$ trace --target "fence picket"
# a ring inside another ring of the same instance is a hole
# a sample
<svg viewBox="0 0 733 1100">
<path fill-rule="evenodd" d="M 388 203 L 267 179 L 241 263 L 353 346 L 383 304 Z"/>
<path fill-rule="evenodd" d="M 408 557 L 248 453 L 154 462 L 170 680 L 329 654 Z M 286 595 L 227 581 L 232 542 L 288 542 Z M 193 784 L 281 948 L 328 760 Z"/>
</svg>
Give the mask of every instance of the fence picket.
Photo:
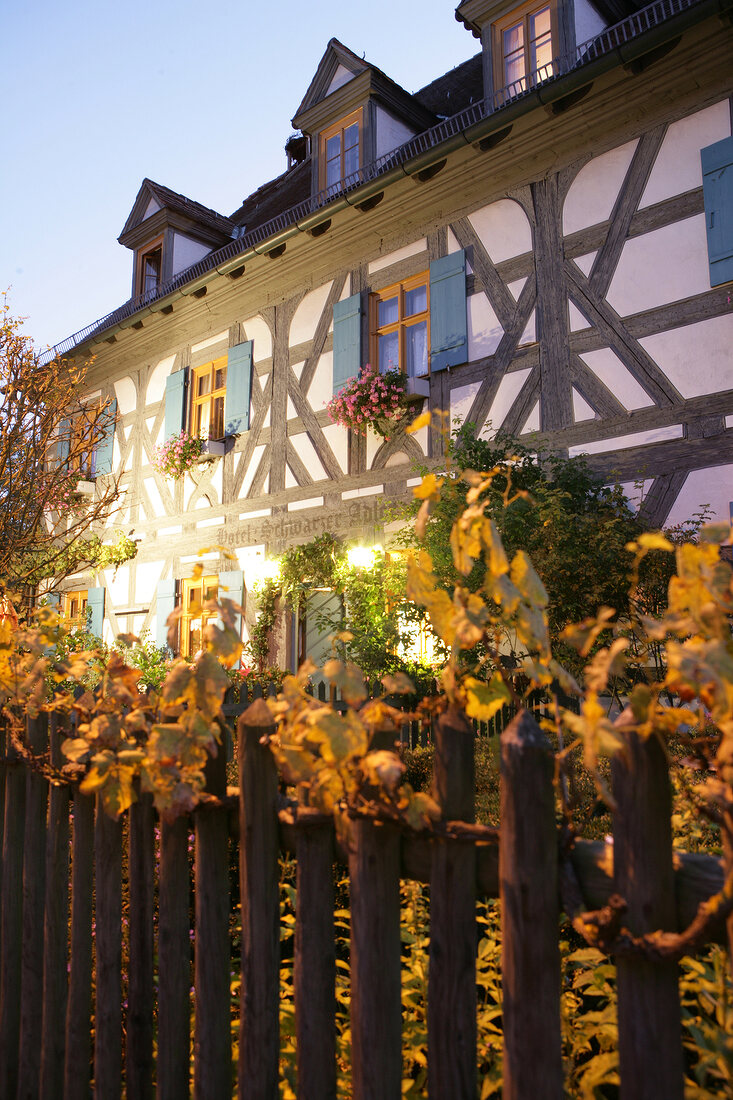
<svg viewBox="0 0 733 1100">
<path fill-rule="evenodd" d="M 76 787 L 73 802 L 71 942 L 69 985 L 65 1035 L 64 1100 L 88 1100 L 91 1069 L 91 1017 L 92 945 L 94 841 L 94 796 L 81 794 Z"/>
<path fill-rule="evenodd" d="M 128 1100 L 148 1100 L 152 1097 L 153 1047 L 153 921 L 154 895 L 154 824 L 152 798 L 151 794 L 143 794 L 129 810 L 129 985 L 126 1048 L 126 1076 Z"/>
<path fill-rule="evenodd" d="M 39 1094 L 40 1076 L 40 1060 L 38 1056 L 42 1038 L 42 1018 L 37 1006 L 42 1003 L 43 983 L 45 879 L 46 871 L 46 816 L 48 796 L 48 782 L 42 774 L 28 767 L 27 772 L 23 883 L 23 926 L 18 1100 L 36 1100 Z M 46 751 L 48 719 L 46 714 L 26 721 L 27 746 L 37 758 Z"/>
<path fill-rule="evenodd" d="M 23 910 L 23 855 L 25 824 L 26 775 L 15 748 L 9 746 L 7 754 L 7 767 L 5 785 L 5 812 L 3 837 L 2 916 L 0 934 L 2 938 L 2 958 L 0 962 L 0 1097 L 15 1097 L 17 1091 L 20 1026 L 21 965 Z"/>
<path fill-rule="evenodd" d="M 522 709 L 501 734 L 500 855 L 499 871 L 502 912 L 502 959 L 504 1070 L 503 1100 L 562 1100 L 564 1094 L 561 1052 L 559 922 L 557 856 L 552 756 L 549 744 L 529 711 Z"/>
<path fill-rule="evenodd" d="M 40 1092 L 42 1100 L 61 1100 L 63 1093 L 65 1047 L 65 1027 L 68 987 L 69 841 L 69 817 L 70 795 L 68 786 L 53 784 L 50 789 L 48 811 L 44 940 L 44 976 L 43 983 L 41 1081 Z M 66 734 L 56 715 L 51 713 L 49 724 L 50 761 L 56 768 L 61 766 L 60 745 Z"/>
<path fill-rule="evenodd" d="M 476 1095 L 476 855 L 473 843 L 451 846 L 437 838 L 433 845 L 430 890 L 430 948 L 428 1006 L 428 1092 L 434 1100 L 449 1096 L 454 1100 L 472 1100 Z M 474 731 L 462 713 L 452 706 L 434 725 L 435 753 L 433 788 L 444 819 L 473 823 L 475 790 Z"/>
<path fill-rule="evenodd" d="M 97 796 L 95 834 L 96 995 L 94 1072 L 96 1094 L 106 1100 L 119 1100 L 122 1089 L 122 1080 L 121 906 L 122 834 L 121 823 L 113 819 L 104 811 L 101 796 Z"/>
<path fill-rule="evenodd" d="M 625 922 L 634 935 L 658 929 L 675 931 L 676 913 L 671 827 L 671 789 L 668 768 L 663 748 L 654 737 L 642 741 L 635 731 L 626 729 L 627 711 L 615 723 L 624 734 L 626 754 L 615 754 L 612 763 L 613 792 L 619 806 L 614 816 L 614 888 L 629 904 Z M 681 1100 L 684 1090 L 678 972 L 676 962 L 649 962 L 639 959 L 617 958 L 617 980 L 621 1097 L 625 1100 Z"/>
<path fill-rule="evenodd" d="M 189 1095 L 191 952 L 189 907 L 190 903 L 190 879 L 188 859 L 189 829 L 189 816 L 182 816 L 171 823 L 163 822 L 161 826 L 159 888 L 158 961 L 159 972 L 158 1017 L 157 1100 L 178 1100 Z"/>
</svg>

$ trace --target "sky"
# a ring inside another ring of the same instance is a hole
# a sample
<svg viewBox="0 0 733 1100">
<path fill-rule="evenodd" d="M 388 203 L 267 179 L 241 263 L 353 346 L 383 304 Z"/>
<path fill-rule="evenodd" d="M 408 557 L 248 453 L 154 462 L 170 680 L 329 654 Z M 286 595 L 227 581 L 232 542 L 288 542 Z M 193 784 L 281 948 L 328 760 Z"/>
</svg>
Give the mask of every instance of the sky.
<svg viewBox="0 0 733 1100">
<path fill-rule="evenodd" d="M 130 0 L 114 3 L 109 0 L 27 0 L 13 4 L 0 2 L 0 101 L 4 104 L 0 166 L 0 291 L 8 290 L 12 314 L 25 318 L 25 330 L 40 349 L 59 342 L 125 302 L 131 291 L 132 253 L 116 242 L 145 176 L 224 214 L 231 214 L 253 190 L 286 170 L 285 143 L 292 130 L 291 121 L 331 37 L 335 37 L 412 92 L 478 52 L 478 42 L 454 17 L 455 4 L 444 0 L 370 0 L 369 4 L 254 3 L 250 0 Z"/>
</svg>

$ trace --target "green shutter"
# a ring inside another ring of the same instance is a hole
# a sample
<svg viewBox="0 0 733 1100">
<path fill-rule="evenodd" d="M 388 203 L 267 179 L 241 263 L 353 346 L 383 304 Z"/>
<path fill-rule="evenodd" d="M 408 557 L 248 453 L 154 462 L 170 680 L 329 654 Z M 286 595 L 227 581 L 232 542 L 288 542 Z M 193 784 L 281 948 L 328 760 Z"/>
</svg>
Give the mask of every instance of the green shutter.
<svg viewBox="0 0 733 1100">
<path fill-rule="evenodd" d="M 733 137 L 729 137 L 701 150 L 704 202 L 706 221 L 707 241 L 711 288 L 733 280 Z"/>
<path fill-rule="evenodd" d="M 63 465 L 68 461 L 70 451 L 71 419 L 65 419 L 59 422 L 59 437 L 57 445 L 57 454 L 59 463 Z"/>
<path fill-rule="evenodd" d="M 113 456 L 113 449 L 117 409 L 117 400 L 113 397 L 100 416 L 100 425 L 101 435 L 93 456 L 93 472 L 95 476 L 108 475 L 112 474 Z"/>
<path fill-rule="evenodd" d="M 228 349 L 225 407 L 225 432 L 227 436 L 240 434 L 250 429 L 250 408 L 253 362 L 253 342 L 249 340 Z"/>
<path fill-rule="evenodd" d="M 167 622 L 168 618 L 176 608 L 176 581 L 171 579 L 159 580 L 156 587 L 157 608 L 156 613 L 156 643 L 159 647 L 168 648 L 167 635 L 168 629 Z"/>
<path fill-rule="evenodd" d="M 430 315 L 431 349 L 430 370 L 434 372 L 465 363 L 468 356 L 465 256 L 463 249 L 430 263 Z"/>
<path fill-rule="evenodd" d="M 165 399 L 165 430 L 164 437 L 165 441 L 180 434 L 185 425 L 185 411 L 186 389 L 188 370 L 184 369 L 170 375 L 166 378 Z"/>
<path fill-rule="evenodd" d="M 96 587 L 88 589 L 87 610 L 89 629 L 91 634 L 100 639 L 103 637 L 105 598 L 105 589 L 101 587 Z"/>
<path fill-rule="evenodd" d="M 244 576 L 241 569 L 219 573 L 218 578 L 218 600 L 229 599 L 241 607 L 243 602 Z M 238 612 L 235 617 L 235 629 L 241 639 L 241 628 L 242 616 Z M 239 668 L 241 663 L 238 661 L 234 667 Z"/>
<path fill-rule="evenodd" d="M 352 378 L 358 375 L 362 365 L 361 358 L 362 296 L 358 293 L 335 304 L 333 312 L 334 325 L 333 330 L 333 394 L 337 393 Z"/>
</svg>

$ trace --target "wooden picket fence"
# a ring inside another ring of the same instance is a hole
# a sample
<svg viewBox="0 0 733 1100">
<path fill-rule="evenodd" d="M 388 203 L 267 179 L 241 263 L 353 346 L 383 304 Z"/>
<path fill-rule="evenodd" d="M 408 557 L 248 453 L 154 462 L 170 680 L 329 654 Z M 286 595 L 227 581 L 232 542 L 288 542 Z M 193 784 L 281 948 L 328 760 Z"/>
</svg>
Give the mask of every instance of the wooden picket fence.
<svg viewBox="0 0 733 1100">
<path fill-rule="evenodd" d="M 504 1097 L 509 1100 L 564 1097 L 560 1037 L 560 884 L 570 876 L 588 908 L 604 906 L 614 889 L 626 898 L 631 931 L 684 927 L 722 883 L 721 861 L 703 856 L 672 857 L 669 826 L 670 798 L 665 762 L 655 741 L 641 745 L 629 734 L 629 755 L 614 771 L 618 805 L 613 876 L 602 845 L 578 842 L 566 858 L 559 856 L 551 753 L 531 713 L 523 710 L 502 732 L 501 831 L 474 824 L 474 731 L 461 713 L 450 710 L 435 723 L 435 791 L 443 816 L 431 831 L 414 832 L 387 819 L 353 813 L 336 832 L 332 818 L 284 800 L 266 739 L 272 731 L 270 710 L 257 699 L 237 720 L 239 787 L 227 790 L 224 753 L 209 762 L 207 784 L 213 798 L 191 815 L 161 826 L 156 858 L 156 818 L 148 795 L 131 807 L 126 824 L 112 820 L 75 788 L 31 766 L 9 745 L 0 752 L 2 845 L 0 908 L 0 1097 L 51 1100 L 149 1100 L 179 1100 L 192 1094 L 199 1100 L 274 1100 L 279 1094 L 279 855 L 287 851 L 298 860 L 294 974 L 300 1100 L 332 1100 L 336 1097 L 334 860 L 348 863 L 351 902 L 350 987 L 353 1097 L 357 1100 L 398 1100 L 401 1094 L 400 878 L 430 883 L 430 950 L 428 1016 L 429 1096 L 435 1100 L 474 1100 L 478 1095 L 475 967 L 477 895 L 502 898 Z M 618 989 L 622 1097 L 681 1100 L 683 1071 L 676 966 L 619 958 Z M 241 908 L 241 996 L 237 1061 L 232 1062 L 230 922 L 235 903 L 229 887 L 231 845 L 238 846 Z M 26 724 L 30 751 L 59 767 L 60 728 L 44 716 Z M 724 943 L 724 927 L 709 932 Z"/>
</svg>

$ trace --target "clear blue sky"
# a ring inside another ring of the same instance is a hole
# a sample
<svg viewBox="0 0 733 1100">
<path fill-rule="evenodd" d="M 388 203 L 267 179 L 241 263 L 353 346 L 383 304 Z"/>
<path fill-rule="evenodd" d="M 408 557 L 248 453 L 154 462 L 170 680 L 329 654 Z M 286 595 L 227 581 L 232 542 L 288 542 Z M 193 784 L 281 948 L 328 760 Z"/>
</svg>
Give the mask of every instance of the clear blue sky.
<svg viewBox="0 0 733 1100">
<path fill-rule="evenodd" d="M 40 347 L 56 343 L 115 308 L 129 297 L 132 254 L 116 242 L 145 176 L 229 215 L 245 196 L 285 169 L 284 144 L 292 130 L 290 123 L 330 38 L 335 36 L 412 92 L 479 51 L 478 43 L 454 17 L 454 3 L 436 0 L 371 0 L 366 4 L 254 3 L 250 0 L 129 0 L 112 4 L 109 0 L 30 0 L 12 5 L 6 0 L 0 24 L 0 100 L 3 104 L 3 155 L 0 161 L 0 291 L 9 287 L 12 313 L 27 317 L 26 329 Z"/>
</svg>

